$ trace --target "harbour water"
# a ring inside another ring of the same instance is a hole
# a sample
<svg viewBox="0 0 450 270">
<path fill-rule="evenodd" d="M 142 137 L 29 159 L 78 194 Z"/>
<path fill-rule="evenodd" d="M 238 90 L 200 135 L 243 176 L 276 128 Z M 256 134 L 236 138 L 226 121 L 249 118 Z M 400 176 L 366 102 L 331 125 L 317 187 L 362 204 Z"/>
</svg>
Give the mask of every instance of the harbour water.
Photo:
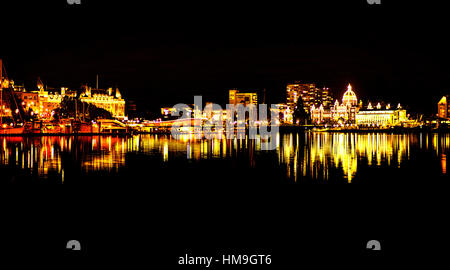
<svg viewBox="0 0 450 270">
<path fill-rule="evenodd" d="M 278 134 L 276 138 L 277 149 L 272 151 L 261 150 L 261 141 L 248 139 L 220 140 L 198 140 L 187 135 L 177 140 L 168 135 L 100 136 L 56 137 L 0 137 L 0 167 L 2 183 L 18 183 L 89 184 L 108 181 L 133 181 L 138 183 L 144 181 L 178 181 L 185 184 L 190 183 L 219 181 L 223 183 L 229 182 L 283 184 L 322 183 L 356 184 L 369 182 L 373 184 L 406 181 L 412 182 L 424 181 L 423 176 L 437 181 L 448 177 L 448 161 L 447 157 L 450 153 L 450 134 L 415 133 L 407 134 L 372 133 L 365 134 L 309 132 L 305 134 L 299 133 Z"/>
</svg>

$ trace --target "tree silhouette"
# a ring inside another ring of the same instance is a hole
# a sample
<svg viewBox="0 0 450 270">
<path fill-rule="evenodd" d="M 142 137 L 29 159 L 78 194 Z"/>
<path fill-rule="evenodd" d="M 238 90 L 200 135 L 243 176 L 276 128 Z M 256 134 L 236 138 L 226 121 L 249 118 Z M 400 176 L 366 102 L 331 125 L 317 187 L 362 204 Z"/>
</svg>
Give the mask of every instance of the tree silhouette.
<svg viewBox="0 0 450 270">
<path fill-rule="evenodd" d="M 302 124 L 306 124 L 310 122 L 310 116 L 309 112 L 306 111 L 303 104 L 303 100 L 301 96 L 299 96 L 296 106 L 295 105 L 293 116 L 294 124 L 297 124 L 297 121 L 300 125 Z"/>
<path fill-rule="evenodd" d="M 98 119 L 98 118 L 105 119 L 112 119 L 112 114 L 108 111 L 104 109 L 96 107 L 95 105 L 78 101 L 71 97 L 64 97 L 60 105 L 60 107 L 55 110 L 54 119 L 57 120 L 64 118 L 74 118 L 78 117 L 79 119 L 83 119 L 83 109 L 84 111 L 84 119 L 88 121 Z"/>
</svg>

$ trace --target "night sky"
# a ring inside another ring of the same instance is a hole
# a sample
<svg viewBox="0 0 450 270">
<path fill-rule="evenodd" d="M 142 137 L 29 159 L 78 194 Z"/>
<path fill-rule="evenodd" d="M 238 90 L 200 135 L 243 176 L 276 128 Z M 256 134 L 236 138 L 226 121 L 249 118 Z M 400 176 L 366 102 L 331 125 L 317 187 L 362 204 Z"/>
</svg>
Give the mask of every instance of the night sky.
<svg viewBox="0 0 450 270">
<path fill-rule="evenodd" d="M 82 0 L 81 6 L 69 6 L 64 0 L 54 1 L 11 1 L 10 5 L 1 1 L 0 10 L 3 31 L 0 37 L 0 56 L 3 60 L 9 76 L 18 83 L 25 83 L 28 90 L 34 90 L 38 75 L 48 87 L 58 88 L 62 86 L 77 88 L 84 82 L 94 87 L 96 74 L 100 75 L 100 88 L 118 86 L 125 98 L 137 101 L 138 110 L 156 110 L 162 105 L 172 106 L 180 102 L 193 103 L 193 94 L 203 94 L 204 100 L 224 104 L 227 100 L 227 89 L 257 90 L 260 94 L 266 89 L 268 103 L 285 102 L 285 85 L 292 81 L 313 82 L 330 87 L 340 100 L 348 82 L 352 84 L 359 98 L 375 101 L 381 100 L 408 105 L 412 111 L 435 113 L 437 102 L 442 95 L 450 93 L 450 59 L 448 21 L 444 7 L 429 2 L 395 1 L 382 0 L 382 5 L 370 7 L 365 0 L 345 1 L 313 1 L 307 3 L 279 1 L 213 1 L 190 3 L 193 1 L 154 3 L 150 1 L 96 1 Z"/>
</svg>

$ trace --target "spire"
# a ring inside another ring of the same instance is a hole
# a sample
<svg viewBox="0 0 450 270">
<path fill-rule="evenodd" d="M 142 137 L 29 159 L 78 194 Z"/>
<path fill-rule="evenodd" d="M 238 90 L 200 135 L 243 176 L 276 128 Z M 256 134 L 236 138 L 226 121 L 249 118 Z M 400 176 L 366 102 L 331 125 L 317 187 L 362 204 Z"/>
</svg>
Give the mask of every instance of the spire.
<svg viewBox="0 0 450 270">
<path fill-rule="evenodd" d="M 44 87 L 43 83 L 40 78 L 39 76 L 37 79 L 37 86 L 38 90 L 43 91 L 44 91 Z"/>
<path fill-rule="evenodd" d="M 121 94 L 118 87 L 117 89 L 116 87 L 116 91 L 115 96 L 118 100 L 119 99 L 121 98 Z"/>
</svg>

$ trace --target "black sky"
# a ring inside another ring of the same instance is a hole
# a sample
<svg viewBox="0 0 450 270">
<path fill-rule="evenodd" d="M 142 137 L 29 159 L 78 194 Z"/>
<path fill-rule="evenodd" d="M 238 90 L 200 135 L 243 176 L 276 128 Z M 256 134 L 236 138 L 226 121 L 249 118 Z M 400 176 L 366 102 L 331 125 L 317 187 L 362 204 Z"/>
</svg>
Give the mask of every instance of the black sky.
<svg viewBox="0 0 450 270">
<path fill-rule="evenodd" d="M 369 6 L 365 0 L 295 2 L 275 1 L 268 3 L 253 1 L 166 2 L 136 1 L 93 1 L 83 0 L 80 6 L 68 6 L 65 0 L 55 1 L 13 1 L 0 4 L 1 19 L 3 32 L 0 36 L 0 57 L 4 60 L 9 76 L 19 83 L 24 82 L 29 90 L 33 88 L 39 75 L 47 86 L 59 87 L 64 86 L 77 87 L 86 82 L 94 87 L 96 74 L 100 74 L 100 87 L 119 86 L 125 97 L 137 100 L 140 109 L 149 108 L 154 109 L 161 105 L 173 105 L 180 102 L 193 103 L 193 94 L 202 94 L 206 100 L 225 103 L 228 89 L 233 88 L 261 91 L 267 89 L 268 102 L 283 102 L 286 83 L 294 81 L 313 82 L 330 87 L 339 99 L 349 82 L 353 84 L 359 98 L 407 103 L 412 110 L 433 113 L 440 95 L 449 94 L 449 59 L 448 22 L 443 4 L 432 4 L 428 1 L 419 2 L 382 0 L 382 6 Z"/>
</svg>

